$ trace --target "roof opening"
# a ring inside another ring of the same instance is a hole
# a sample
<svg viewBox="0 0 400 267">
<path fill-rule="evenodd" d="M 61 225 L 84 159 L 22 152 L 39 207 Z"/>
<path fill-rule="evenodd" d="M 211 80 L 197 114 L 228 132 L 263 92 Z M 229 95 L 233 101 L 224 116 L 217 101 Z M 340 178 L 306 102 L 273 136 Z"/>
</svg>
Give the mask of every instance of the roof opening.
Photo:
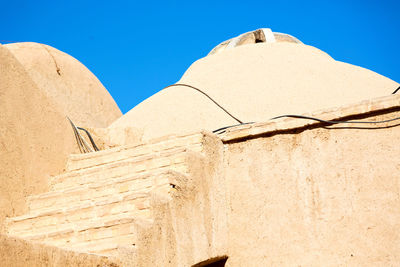
<svg viewBox="0 0 400 267">
<path fill-rule="evenodd" d="M 193 267 L 224 267 L 228 258 L 227 256 L 220 256 L 222 257 L 217 257 L 209 259 L 205 261 L 203 261 L 192 266 Z"/>
</svg>

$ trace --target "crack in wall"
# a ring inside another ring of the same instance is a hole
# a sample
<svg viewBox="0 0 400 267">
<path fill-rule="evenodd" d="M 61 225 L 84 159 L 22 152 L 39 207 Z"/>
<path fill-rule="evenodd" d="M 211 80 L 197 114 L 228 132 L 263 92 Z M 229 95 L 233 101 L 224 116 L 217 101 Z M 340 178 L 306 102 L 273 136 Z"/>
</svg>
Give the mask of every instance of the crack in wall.
<svg viewBox="0 0 400 267">
<path fill-rule="evenodd" d="M 47 51 L 47 52 L 51 57 L 52 58 L 55 65 L 57 74 L 60 76 L 61 76 L 61 71 L 55 59 L 55 58 L 48 48 L 43 44 L 40 45 Z"/>
</svg>

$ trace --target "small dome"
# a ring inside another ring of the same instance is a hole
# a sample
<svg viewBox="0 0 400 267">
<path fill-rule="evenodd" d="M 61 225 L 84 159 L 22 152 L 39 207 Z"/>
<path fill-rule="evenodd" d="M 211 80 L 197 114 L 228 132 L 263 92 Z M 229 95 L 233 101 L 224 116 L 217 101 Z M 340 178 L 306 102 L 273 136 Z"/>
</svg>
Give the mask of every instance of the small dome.
<svg viewBox="0 0 400 267">
<path fill-rule="evenodd" d="M 8 49 L 19 62 L 41 91 L 42 91 L 69 117 L 78 125 L 86 127 L 106 127 L 122 115 L 122 114 L 112 97 L 93 73 L 77 60 L 71 56 L 50 46 L 38 43 L 26 42 L 20 43 L 5 44 L 3 47 Z"/>
<path fill-rule="evenodd" d="M 208 55 L 216 54 L 225 50 L 233 48 L 238 46 L 259 43 L 265 43 L 286 42 L 300 44 L 304 44 L 296 38 L 288 34 L 273 32 L 268 28 L 262 28 L 254 31 L 247 32 L 236 37 L 228 40 L 221 43 L 211 50 L 211 51 Z"/>
<path fill-rule="evenodd" d="M 110 95 L 95 76 L 84 66 L 71 56 L 52 47 L 36 43 L 15 43 L 0 46 L 0 123 L 1 127 L 0 136 L 0 193 L 2 197 L 0 203 L 0 221 L 6 216 L 15 216 L 23 211 L 26 196 L 43 192 L 48 188 L 48 176 L 60 174 L 64 170 L 68 156 L 72 153 L 79 152 L 72 128 L 66 117 L 70 117 L 78 126 L 105 127 L 122 115 L 118 107 Z"/>
</svg>

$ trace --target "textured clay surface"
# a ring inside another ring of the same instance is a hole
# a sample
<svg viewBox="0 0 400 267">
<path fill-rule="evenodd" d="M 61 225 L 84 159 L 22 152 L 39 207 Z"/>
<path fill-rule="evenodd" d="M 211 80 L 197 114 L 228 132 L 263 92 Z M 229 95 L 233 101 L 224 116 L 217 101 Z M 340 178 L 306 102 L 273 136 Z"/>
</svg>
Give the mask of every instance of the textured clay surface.
<svg viewBox="0 0 400 267">
<path fill-rule="evenodd" d="M 71 251 L 62 250 L 54 247 L 31 243 L 19 239 L 6 237 L 0 234 L 0 258 L 2 266 L 9 266 L 18 267 L 29 266 L 33 267 L 40 266 L 50 266 L 59 267 L 63 266 L 92 267 L 117 267 L 122 265 L 117 261 L 111 260 L 106 257 L 99 256 L 92 254 L 79 253 Z"/>
<path fill-rule="evenodd" d="M 197 87 L 206 93 L 237 118 L 244 122 L 264 122 L 275 116 L 286 114 L 301 114 L 320 109 L 340 106 L 372 98 L 389 95 L 399 86 L 396 82 L 369 70 L 352 65 L 336 61 L 325 53 L 311 46 L 289 43 L 260 43 L 249 45 L 245 45 L 200 59 L 189 68 L 178 83 L 184 83 Z M 238 123 L 213 103 L 205 96 L 199 92 L 189 87 L 171 87 L 161 91 L 144 101 L 113 123 L 110 127 L 134 126 L 144 131 L 143 139 L 147 139 L 175 133 L 192 132 L 204 129 L 210 131 L 226 126 Z"/>
<path fill-rule="evenodd" d="M 0 222 L 2 222 L 5 216 L 14 216 L 23 213 L 25 202 L 25 197 L 47 190 L 47 176 L 58 174 L 64 169 L 68 155 L 78 151 L 71 128 L 62 111 L 37 87 L 24 68 L 8 50 L 0 45 L 0 168 Z"/>
<path fill-rule="evenodd" d="M 73 57 L 52 47 L 43 44 L 26 42 L 28 43 L 16 43 L 4 45 L 15 57 L 19 61 L 38 88 L 44 92 L 46 96 L 50 98 L 65 115 L 70 117 L 73 122 L 79 126 L 92 127 L 106 127 L 122 115 L 122 114 L 112 97 L 96 77 L 86 67 Z"/>
<path fill-rule="evenodd" d="M 394 140 L 400 139 L 400 131 L 398 127 L 371 130 L 350 128 L 355 125 L 339 125 L 330 129 L 316 128 L 293 130 L 229 144 L 226 148 L 225 170 L 230 202 L 229 219 L 229 266 L 396 266 L 400 261 L 400 247 L 398 230 L 400 226 L 400 159 L 400 147 Z M 367 121 L 389 119 L 400 115 L 398 111 L 384 115 L 366 118 Z"/>
</svg>

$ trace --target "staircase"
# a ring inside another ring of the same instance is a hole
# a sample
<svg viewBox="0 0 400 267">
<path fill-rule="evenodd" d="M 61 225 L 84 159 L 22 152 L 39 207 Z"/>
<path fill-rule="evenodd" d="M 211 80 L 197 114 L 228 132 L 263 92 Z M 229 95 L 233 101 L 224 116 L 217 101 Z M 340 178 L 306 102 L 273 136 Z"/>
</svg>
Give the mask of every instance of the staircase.
<svg viewBox="0 0 400 267">
<path fill-rule="evenodd" d="M 200 133 L 192 135 L 166 138 L 162 140 L 136 146 L 126 146 L 85 154 L 69 155 L 66 173 L 50 178 L 50 192 L 28 197 L 29 214 L 7 219 L 6 230 L 9 235 L 66 249 L 109 256 L 115 254 L 118 247 L 132 247 L 136 242 L 136 231 L 137 225 L 152 223 L 152 209 L 150 201 L 150 194 L 155 190 L 167 193 L 174 187 L 170 182 L 174 176 L 188 173 L 188 152 L 202 154 L 202 148 L 203 135 Z"/>
</svg>

